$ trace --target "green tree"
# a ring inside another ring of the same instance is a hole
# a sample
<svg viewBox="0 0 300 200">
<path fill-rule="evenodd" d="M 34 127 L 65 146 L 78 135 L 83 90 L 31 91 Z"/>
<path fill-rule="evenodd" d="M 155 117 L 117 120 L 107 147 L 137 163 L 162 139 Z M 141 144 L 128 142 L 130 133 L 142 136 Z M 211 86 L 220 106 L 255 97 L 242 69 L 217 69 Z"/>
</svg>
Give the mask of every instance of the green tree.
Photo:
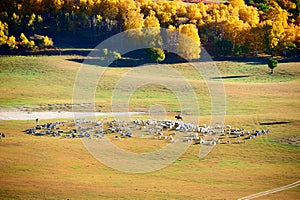
<svg viewBox="0 0 300 200">
<path fill-rule="evenodd" d="M 231 55 L 233 47 L 233 45 L 231 41 L 225 40 L 218 40 L 216 43 L 215 48 L 216 46 L 216 51 L 218 55 L 226 56 Z"/>
<path fill-rule="evenodd" d="M 148 54 L 150 59 L 153 61 L 159 63 L 157 62 L 162 62 L 165 58 L 165 54 L 163 50 L 158 48 L 150 48 L 152 49 L 148 49 Z"/>
<path fill-rule="evenodd" d="M 268 63 L 268 67 L 271 69 L 270 74 L 272 75 L 274 71 L 274 70 L 277 66 L 278 65 L 278 61 L 274 59 L 270 58 L 272 59 L 269 59 Z"/>
</svg>

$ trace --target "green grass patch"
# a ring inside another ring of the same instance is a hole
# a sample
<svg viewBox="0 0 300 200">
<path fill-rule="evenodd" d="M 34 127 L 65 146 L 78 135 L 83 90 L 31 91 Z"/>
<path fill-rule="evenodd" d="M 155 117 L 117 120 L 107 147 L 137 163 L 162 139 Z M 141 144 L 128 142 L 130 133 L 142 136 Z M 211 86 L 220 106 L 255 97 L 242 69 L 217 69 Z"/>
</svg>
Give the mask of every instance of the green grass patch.
<svg viewBox="0 0 300 200">
<path fill-rule="evenodd" d="M 270 75 L 270 70 L 266 64 L 255 63 L 247 62 L 249 63 L 241 62 L 224 61 L 222 62 L 217 62 L 217 65 L 222 75 L 223 82 L 233 82 L 256 83 L 268 83 L 287 82 L 297 80 L 300 78 L 299 67 L 296 63 L 279 63 L 277 68 L 275 68 L 274 74 Z"/>
</svg>

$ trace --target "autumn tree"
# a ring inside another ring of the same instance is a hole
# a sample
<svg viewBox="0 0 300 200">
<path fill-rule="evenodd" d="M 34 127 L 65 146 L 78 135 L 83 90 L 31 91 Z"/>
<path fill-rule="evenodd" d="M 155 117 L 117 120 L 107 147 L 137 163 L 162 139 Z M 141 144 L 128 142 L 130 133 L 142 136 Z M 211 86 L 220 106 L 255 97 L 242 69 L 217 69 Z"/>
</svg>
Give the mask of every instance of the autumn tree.
<svg viewBox="0 0 300 200">
<path fill-rule="evenodd" d="M 200 47 L 200 39 L 198 34 L 198 30 L 195 25 L 191 24 L 182 24 L 184 25 L 180 25 L 178 29 L 179 33 L 178 40 L 177 51 L 181 57 L 187 60 L 199 59 L 201 50 Z"/>
<path fill-rule="evenodd" d="M 7 33 L 8 35 L 8 27 L 7 23 L 2 23 L 4 22 L 0 21 L 0 46 L 4 45 L 4 43 L 5 45 L 8 38 Z"/>
<path fill-rule="evenodd" d="M 245 4 L 244 0 L 228 0 L 229 4 L 233 6 L 234 7 L 238 7 L 246 5 Z"/>
<path fill-rule="evenodd" d="M 149 32 L 139 31 L 135 34 L 136 38 L 132 42 L 141 42 L 154 47 L 159 47 L 162 43 L 159 32 L 152 28 L 164 28 L 173 27 L 179 31 L 194 35 L 200 36 L 203 44 L 211 48 L 217 44 L 225 47 L 223 52 L 232 46 L 231 52 L 238 54 L 250 52 L 277 54 L 285 54 L 293 49 L 295 44 L 300 49 L 300 15 L 300 4 L 298 0 L 230 0 L 226 3 L 214 4 L 200 2 L 200 3 L 187 4 L 180 1 L 123 0 L 8 0 L 2 0 L 0 7 L 0 21 L 9 25 L 9 34 L 0 35 L 0 43 L 14 49 L 18 46 L 25 48 L 31 43 L 19 38 L 21 32 L 29 38 L 36 34 L 41 35 L 47 30 L 55 35 L 63 33 L 76 35 L 88 39 L 94 43 L 101 40 L 105 37 L 126 30 L 134 29 L 149 28 Z M 189 55 L 197 55 L 195 46 L 200 46 L 200 40 L 196 39 L 192 49 L 186 47 L 180 52 Z M 195 31 L 186 31 L 187 27 L 192 25 L 193 23 Z M 182 43 L 178 46 L 184 47 L 183 38 L 174 38 Z"/>
<path fill-rule="evenodd" d="M 119 8 L 120 12 L 123 22 L 123 26 L 124 30 L 135 29 L 139 29 L 143 27 L 144 21 L 144 16 L 141 12 L 140 6 L 137 4 L 132 0 L 122 0 L 120 3 Z"/>
<path fill-rule="evenodd" d="M 8 49 L 7 48 L 11 50 L 16 49 L 17 49 L 16 42 L 16 38 L 13 36 L 8 36 L 8 24 L 6 23 L 2 23 L 4 22 L 0 21 L 0 47 L 4 47 L 4 49 Z"/>
<path fill-rule="evenodd" d="M 30 40 L 28 40 L 28 39 L 25 35 L 24 33 L 21 33 L 20 37 L 21 41 L 21 46 L 26 49 L 30 50 L 34 48 L 35 44 L 34 41 Z"/>
<path fill-rule="evenodd" d="M 155 11 L 157 17 L 162 27 L 166 28 L 170 25 L 174 24 L 174 23 L 176 16 L 176 2 L 166 1 L 157 1 L 153 6 L 153 11 Z"/>
<path fill-rule="evenodd" d="M 160 27 L 159 20 L 156 18 L 155 13 L 154 11 L 150 11 L 149 15 L 145 18 L 144 23 L 144 27 L 143 31 L 144 37 L 143 41 L 146 46 L 151 47 L 160 47 L 162 44 L 162 39 L 160 35 Z"/>
<path fill-rule="evenodd" d="M 267 31 L 268 34 L 266 39 L 268 44 L 268 49 L 267 49 L 271 54 L 275 53 L 279 51 L 282 52 L 282 50 L 283 46 L 281 45 L 286 35 L 285 32 L 285 28 L 288 27 L 287 19 L 288 21 L 288 15 L 286 11 L 281 8 L 275 3 L 274 2 L 274 7 L 270 8 L 270 9 L 267 14 L 267 19 L 264 23 L 265 26 L 269 28 Z"/>
<path fill-rule="evenodd" d="M 202 15 L 199 8 L 198 9 L 197 4 L 191 4 L 187 6 L 186 9 L 186 14 L 187 12 L 186 16 L 190 21 L 190 23 L 192 23 L 196 25 L 199 20 L 202 19 Z"/>
</svg>

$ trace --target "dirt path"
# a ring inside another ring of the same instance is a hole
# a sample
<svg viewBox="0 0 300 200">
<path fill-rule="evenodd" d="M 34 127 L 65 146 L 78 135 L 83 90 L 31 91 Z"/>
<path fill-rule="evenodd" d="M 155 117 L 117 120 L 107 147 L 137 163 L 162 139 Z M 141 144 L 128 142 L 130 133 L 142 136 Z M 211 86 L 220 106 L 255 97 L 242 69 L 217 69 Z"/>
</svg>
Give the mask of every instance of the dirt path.
<svg viewBox="0 0 300 200">
<path fill-rule="evenodd" d="M 248 200 L 260 197 L 266 195 L 278 192 L 289 189 L 291 188 L 300 186 L 300 181 L 296 181 L 298 182 L 291 183 L 291 184 L 280 187 L 265 191 L 251 195 L 241 198 L 237 199 L 240 200 Z"/>
<path fill-rule="evenodd" d="M 123 112 L 116 113 L 108 112 L 69 112 L 65 111 L 57 112 L 44 111 L 40 112 L 34 112 L 14 111 L 0 111 L 0 120 L 35 120 L 36 118 L 41 119 L 50 119 L 67 118 L 82 117 L 103 116 L 122 116 L 131 115 L 146 114 L 142 112 L 131 112 L 127 113 Z"/>
</svg>

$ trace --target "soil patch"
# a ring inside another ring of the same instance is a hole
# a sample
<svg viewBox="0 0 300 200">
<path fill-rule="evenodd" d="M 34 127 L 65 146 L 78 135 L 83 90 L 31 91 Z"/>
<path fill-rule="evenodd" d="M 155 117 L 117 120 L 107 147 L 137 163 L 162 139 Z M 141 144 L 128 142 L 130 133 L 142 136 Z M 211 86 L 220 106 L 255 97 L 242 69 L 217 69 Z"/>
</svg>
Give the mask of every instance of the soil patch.
<svg viewBox="0 0 300 200">
<path fill-rule="evenodd" d="M 300 146 L 300 135 L 295 135 L 297 136 L 291 136 L 277 139 L 274 141 L 279 142 L 285 144 L 289 144 L 293 145 Z"/>
</svg>

